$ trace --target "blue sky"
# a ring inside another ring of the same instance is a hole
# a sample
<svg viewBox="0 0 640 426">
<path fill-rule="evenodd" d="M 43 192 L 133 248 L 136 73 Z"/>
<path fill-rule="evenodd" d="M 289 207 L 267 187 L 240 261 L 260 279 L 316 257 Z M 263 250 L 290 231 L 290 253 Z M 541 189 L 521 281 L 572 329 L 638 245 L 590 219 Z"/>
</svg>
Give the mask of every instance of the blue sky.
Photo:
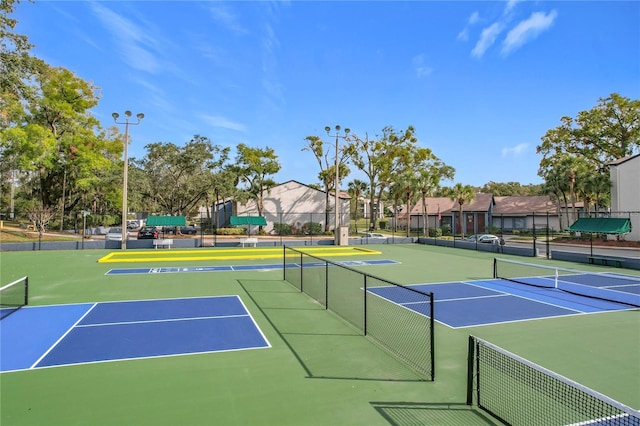
<svg viewBox="0 0 640 426">
<path fill-rule="evenodd" d="M 145 144 L 168 141 L 181 146 L 196 134 L 208 137 L 216 144 L 234 147 L 239 143 L 275 149 L 283 169 L 274 177 L 279 183 L 292 179 L 308 184 L 317 182 L 318 166 L 312 154 L 303 150 L 306 135 L 319 135 L 329 142 L 323 127 L 340 125 L 363 137 L 379 135 L 386 125 L 402 130 L 413 124 L 421 144 L 457 170 L 454 181 L 479 186 L 489 182 L 542 183 L 537 173 L 540 158 L 534 151 L 546 131 L 559 125 L 561 116 L 575 116 L 614 92 L 637 100 L 640 96 L 640 2 L 436 1 L 290 1 L 286 2 L 248 1 L 104 1 L 38 1 L 20 3 L 14 16 L 20 21 L 15 31 L 27 35 L 35 46 L 33 53 L 51 65 L 65 67 L 100 88 L 101 103 L 92 111 L 105 126 L 112 126 L 111 112 L 144 112 L 145 118 L 139 126 L 131 127 L 130 157 L 143 157 Z M 355 170 L 342 183 L 365 177 Z"/>
</svg>

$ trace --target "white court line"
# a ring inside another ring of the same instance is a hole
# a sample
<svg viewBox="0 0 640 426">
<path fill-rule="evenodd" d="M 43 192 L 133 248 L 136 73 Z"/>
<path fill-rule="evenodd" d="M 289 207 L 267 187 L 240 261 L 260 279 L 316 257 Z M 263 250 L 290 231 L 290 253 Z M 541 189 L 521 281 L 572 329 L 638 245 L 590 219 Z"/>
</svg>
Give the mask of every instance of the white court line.
<svg viewBox="0 0 640 426">
<path fill-rule="evenodd" d="M 248 317 L 248 314 L 239 314 L 237 315 L 211 316 L 201 317 L 189 317 L 175 318 L 152 320 L 125 321 L 119 322 L 104 323 L 77 325 L 76 328 L 100 327 L 103 326 L 111 326 L 135 324 L 159 323 L 198 320 L 214 319 L 235 318 Z"/>
<path fill-rule="evenodd" d="M 40 358 L 39 358 L 28 368 L 31 369 L 36 368 L 37 364 L 43 360 L 77 325 L 80 322 L 99 304 L 95 303 L 65 332 Z"/>
</svg>

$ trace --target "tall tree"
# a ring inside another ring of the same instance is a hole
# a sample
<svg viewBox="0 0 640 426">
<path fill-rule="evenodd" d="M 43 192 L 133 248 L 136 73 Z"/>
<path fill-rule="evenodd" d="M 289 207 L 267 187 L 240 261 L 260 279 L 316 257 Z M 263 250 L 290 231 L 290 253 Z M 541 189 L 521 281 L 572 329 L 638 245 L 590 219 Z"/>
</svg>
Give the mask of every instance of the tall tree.
<svg viewBox="0 0 640 426">
<path fill-rule="evenodd" d="M 358 233 L 358 223 L 359 215 L 358 217 L 359 207 L 359 200 L 362 195 L 367 189 L 367 183 L 358 179 L 354 179 L 354 180 L 348 183 L 348 191 L 354 204 L 354 214 L 353 214 L 355 226 L 355 232 Z M 369 214 L 375 214 L 372 210 Z"/>
<path fill-rule="evenodd" d="M 542 155 L 538 174 L 545 179 L 552 179 L 547 184 L 548 189 L 567 193 L 572 204 L 575 218 L 575 190 L 580 187 L 583 200 L 588 206 L 591 202 L 591 191 L 585 189 L 592 183 L 598 182 L 598 192 L 603 189 L 602 183 L 608 179 L 608 163 L 612 161 L 640 151 L 640 100 L 633 100 L 614 93 L 605 98 L 599 99 L 597 105 L 590 110 L 578 112 L 576 119 L 566 116 L 561 118 L 561 125 L 555 128 L 548 130 L 542 138 L 542 142 L 537 148 L 537 152 Z M 599 197 L 598 203 L 606 202 L 606 198 Z M 565 190 L 562 180 L 564 175 L 567 185 Z"/>
<path fill-rule="evenodd" d="M 425 168 L 419 168 L 417 179 L 417 185 L 421 195 L 423 213 L 424 237 L 428 236 L 428 220 L 427 203 L 426 199 L 434 194 L 439 188 L 442 180 L 449 180 L 453 179 L 455 172 L 454 168 L 445 164 L 438 160 L 429 165 Z"/>
<path fill-rule="evenodd" d="M 272 148 L 267 147 L 263 148 L 253 148 L 242 143 L 237 146 L 236 164 L 239 168 L 240 180 L 246 184 L 245 190 L 248 194 L 250 198 L 255 200 L 259 215 L 262 215 L 263 209 L 263 202 L 264 196 L 277 184 L 271 177 L 281 169 L 281 165 L 277 160 L 277 156 Z"/>
<path fill-rule="evenodd" d="M 59 204 L 72 206 L 78 204 L 82 198 L 82 192 L 98 185 L 103 186 L 113 184 L 107 181 L 99 181 L 100 172 L 118 166 L 116 162 L 117 156 L 122 150 L 122 146 L 115 138 L 110 138 L 101 131 L 98 121 L 91 115 L 90 110 L 98 103 L 97 88 L 91 85 L 64 68 L 47 68 L 37 75 L 38 95 L 25 105 L 24 114 L 8 128 L 4 129 L 0 132 L 0 142 L 3 148 L 3 160 L 12 161 L 11 167 L 29 173 L 34 178 L 31 182 L 34 196 L 40 199 L 42 206 L 53 207 Z"/>
<path fill-rule="evenodd" d="M 321 138 L 317 136 L 308 136 L 304 139 L 308 142 L 302 149 L 302 151 L 308 151 L 312 152 L 319 166 L 320 170 L 318 177 L 323 186 L 325 193 L 325 231 L 329 231 L 330 225 L 329 215 L 330 209 L 330 202 L 329 198 L 330 192 L 336 189 L 335 175 L 336 177 L 335 169 L 336 159 L 331 157 L 329 153 L 330 149 L 325 149 L 325 144 Z M 351 155 L 351 147 L 348 143 L 339 148 L 337 161 L 339 174 L 341 178 L 347 177 L 350 172 L 349 168 L 346 164 Z"/>
<path fill-rule="evenodd" d="M 369 197 L 371 205 L 370 211 L 374 211 L 374 203 L 382 199 L 382 194 L 391 184 L 395 176 L 406 167 L 406 159 L 411 157 L 410 153 L 417 146 L 418 140 L 413 126 L 409 126 L 404 132 L 398 132 L 392 126 L 387 126 L 382 131 L 382 135 L 375 140 L 369 140 L 368 135 L 363 139 L 352 133 L 351 145 L 352 159 L 353 164 L 369 178 Z M 370 216 L 370 228 L 374 230 L 377 226 L 377 219 L 375 215 Z"/>
<path fill-rule="evenodd" d="M 19 113 L 23 101 L 30 101 L 36 93 L 36 86 L 32 84 L 35 77 L 44 63 L 40 60 L 30 55 L 30 51 L 33 46 L 26 35 L 15 33 L 15 28 L 18 21 L 10 17 L 14 12 L 19 0 L 1 0 L 0 6 L 0 128 L 8 127 L 13 118 L 15 113 Z"/>
<path fill-rule="evenodd" d="M 458 203 L 459 207 L 459 218 L 458 216 L 459 226 L 462 238 L 464 238 L 465 233 L 465 229 L 463 218 L 463 205 L 469 203 L 475 199 L 475 192 L 473 187 L 469 185 L 464 185 L 460 183 L 456 183 L 453 187 L 449 189 L 449 198 L 454 201 Z"/>
<path fill-rule="evenodd" d="M 542 142 L 537 148 L 537 152 L 543 155 L 543 162 L 557 153 L 562 152 L 582 157 L 602 168 L 609 162 L 632 154 L 640 149 L 640 100 L 633 100 L 614 93 L 605 98 L 600 98 L 597 105 L 587 111 L 580 111 L 575 119 L 567 116 L 561 118 L 561 125 L 548 131 L 542 138 Z"/>
<path fill-rule="evenodd" d="M 171 143 L 153 143 L 146 146 L 147 153 L 143 159 L 132 159 L 132 163 L 144 171 L 145 181 L 136 184 L 139 191 L 144 191 L 145 196 L 154 199 L 162 213 L 168 214 L 187 215 L 191 213 L 210 190 L 211 178 L 212 173 L 224 164 L 228 157 L 228 149 L 214 144 L 207 138 L 196 134 L 194 138 L 181 147 Z"/>
<path fill-rule="evenodd" d="M 519 182 L 494 182 L 492 181 L 485 184 L 480 188 L 480 192 L 493 194 L 495 196 L 526 196 L 543 195 L 542 184 L 533 184 L 523 185 Z"/>
</svg>

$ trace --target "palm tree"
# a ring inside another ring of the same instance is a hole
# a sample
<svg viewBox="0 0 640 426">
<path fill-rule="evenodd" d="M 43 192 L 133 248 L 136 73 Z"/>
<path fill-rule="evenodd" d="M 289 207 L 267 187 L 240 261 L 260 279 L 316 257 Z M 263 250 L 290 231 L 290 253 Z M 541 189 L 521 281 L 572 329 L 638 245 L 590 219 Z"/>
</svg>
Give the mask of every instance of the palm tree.
<svg viewBox="0 0 640 426">
<path fill-rule="evenodd" d="M 417 184 L 421 194 L 422 198 L 424 232 L 424 236 L 428 237 L 428 217 L 426 199 L 429 196 L 440 186 L 441 179 L 452 179 L 454 174 L 454 169 L 450 166 L 437 162 L 438 163 L 427 169 L 421 169 L 417 177 Z"/>
<path fill-rule="evenodd" d="M 360 197 L 367 189 L 367 184 L 363 181 L 356 179 L 352 180 L 354 181 L 348 183 L 348 192 L 355 201 L 354 221 L 355 225 L 355 232 L 357 235 L 358 229 L 357 231 L 358 215 L 358 201 Z M 375 214 L 372 210 L 369 214 Z"/>
<path fill-rule="evenodd" d="M 459 215 L 460 229 L 462 238 L 464 238 L 464 223 L 462 219 L 463 215 L 463 205 L 471 202 L 475 197 L 475 193 L 474 188 L 470 185 L 463 185 L 460 183 L 456 183 L 453 187 L 448 189 L 448 195 L 451 200 L 456 201 L 459 205 Z"/>
</svg>

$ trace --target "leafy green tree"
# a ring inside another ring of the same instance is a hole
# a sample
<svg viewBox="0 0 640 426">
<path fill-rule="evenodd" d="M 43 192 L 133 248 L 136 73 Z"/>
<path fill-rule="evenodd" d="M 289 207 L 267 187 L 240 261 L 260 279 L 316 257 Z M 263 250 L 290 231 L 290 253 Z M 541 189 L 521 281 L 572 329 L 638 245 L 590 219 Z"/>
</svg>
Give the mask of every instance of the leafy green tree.
<svg viewBox="0 0 640 426">
<path fill-rule="evenodd" d="M 227 214 L 226 210 L 227 206 L 223 201 L 232 198 L 240 202 L 244 202 L 248 199 L 246 193 L 242 191 L 237 187 L 240 180 L 240 171 L 238 167 L 234 165 L 225 165 L 221 170 L 211 175 L 211 185 L 214 203 L 213 204 L 216 208 L 211 210 L 217 214 L 217 206 L 222 204 L 226 218 Z M 219 215 L 215 214 L 215 220 L 213 223 L 217 229 L 221 225 L 218 221 Z M 207 199 L 207 205 L 210 205 L 209 201 Z M 207 213 L 210 211 L 207 208 Z"/>
<path fill-rule="evenodd" d="M 30 55 L 30 51 L 33 46 L 26 35 L 18 34 L 14 31 L 18 21 L 10 17 L 14 12 L 19 0 L 2 0 L 0 4 L 0 123 L 0 129 L 9 126 L 16 114 L 20 114 L 22 102 L 31 100 L 36 93 L 36 87 L 31 83 L 43 65 L 42 61 Z"/>
<path fill-rule="evenodd" d="M 480 192 L 493 194 L 495 196 L 529 196 L 542 195 L 545 193 L 542 188 L 542 184 L 535 184 L 523 185 L 518 182 L 495 182 L 491 181 L 483 185 L 479 190 Z"/>
<path fill-rule="evenodd" d="M 575 119 L 567 116 L 561 118 L 561 126 L 548 130 L 542 138 L 542 142 L 537 148 L 537 152 L 542 155 L 538 174 L 546 180 L 546 189 L 560 198 L 572 203 L 574 213 L 573 220 L 577 218 L 575 210 L 576 191 L 578 191 L 587 208 L 593 200 L 601 208 L 609 197 L 600 195 L 607 190 L 605 182 L 609 179 L 608 162 L 639 152 L 640 144 L 640 100 L 633 100 L 614 93 L 606 98 L 599 99 L 597 105 L 590 110 L 579 112 Z"/>
<path fill-rule="evenodd" d="M 367 183 L 358 179 L 354 179 L 354 180 L 348 183 L 348 193 L 350 194 L 353 205 L 354 204 L 353 208 L 354 214 L 353 214 L 355 226 L 355 231 L 357 235 L 358 229 L 358 219 L 359 205 L 358 205 L 360 197 L 364 194 L 367 189 Z M 370 214 L 375 214 L 372 210 Z"/>
<path fill-rule="evenodd" d="M 584 201 L 584 212 L 591 213 L 591 205 L 594 205 L 597 211 L 601 207 L 610 205 L 610 197 L 611 181 L 608 175 L 599 173 L 592 171 L 587 171 L 584 177 L 580 178 L 579 182 L 576 189 L 580 198 Z"/>
<path fill-rule="evenodd" d="M 207 138 L 196 134 L 194 138 L 181 147 L 171 143 L 151 143 L 146 146 L 147 153 L 143 159 L 132 159 L 132 163 L 143 171 L 144 179 L 136 184 L 136 188 L 146 197 L 155 200 L 161 213 L 180 215 L 190 215 L 210 190 L 212 179 L 212 171 L 222 166 L 227 159 L 228 149 L 214 144 Z"/>
<path fill-rule="evenodd" d="M 561 152 L 582 157 L 600 167 L 604 166 L 609 162 L 632 154 L 640 149 L 640 100 L 632 100 L 614 93 L 605 98 L 599 99 L 597 105 L 590 110 L 579 112 L 575 120 L 567 116 L 561 118 L 561 125 L 548 131 L 542 138 L 542 142 L 537 148 L 537 153 L 544 155 L 541 164 Z"/>
<path fill-rule="evenodd" d="M 463 205 L 472 202 L 475 198 L 475 192 L 473 187 L 469 185 L 464 185 L 460 183 L 456 183 L 453 187 L 448 190 L 449 195 L 448 195 L 450 199 L 458 203 L 459 207 L 459 217 L 458 215 L 459 227 L 462 238 L 464 238 L 465 232 L 465 228 L 463 220 Z"/>
<path fill-rule="evenodd" d="M 336 189 L 335 175 L 336 177 L 335 167 L 336 159 L 330 157 L 330 149 L 325 149 L 325 145 L 322 139 L 317 136 L 308 136 L 304 139 L 308 142 L 302 149 L 302 151 L 308 151 L 312 152 L 318 164 L 320 170 L 318 178 L 322 184 L 325 195 L 325 231 L 329 231 L 330 225 L 329 213 L 330 211 L 330 193 Z M 338 158 L 337 160 L 338 164 L 339 177 L 344 178 L 350 173 L 349 167 L 346 163 L 352 154 L 350 145 L 346 144 L 339 147 Z"/>
<path fill-rule="evenodd" d="M 9 163 L 8 167 L 26 173 L 30 178 L 26 183 L 31 189 L 32 197 L 39 199 L 42 206 L 52 208 L 59 206 L 62 211 L 73 208 L 88 198 L 85 194 L 95 188 L 115 185 L 112 180 L 100 180 L 101 172 L 118 167 L 117 158 L 122 149 L 122 145 L 102 132 L 98 121 L 89 112 L 98 102 L 96 88 L 64 68 L 43 68 L 35 80 L 39 94 L 24 105 L 24 114 L 11 117 L 18 120 L 0 132 L 3 161 Z"/>
<path fill-rule="evenodd" d="M 263 215 L 263 200 L 266 193 L 277 184 L 270 176 L 276 174 L 281 168 L 274 150 L 268 147 L 264 148 L 253 148 L 241 143 L 237 148 L 236 165 L 239 171 L 240 181 L 246 183 L 245 191 L 251 199 L 255 200 L 259 215 Z"/>
<path fill-rule="evenodd" d="M 382 135 L 375 140 L 369 140 L 367 134 L 363 140 L 356 135 L 352 136 L 350 146 L 353 164 L 369 178 L 369 197 L 371 205 L 369 210 L 373 213 L 375 200 L 381 200 L 384 192 L 393 182 L 395 176 L 406 167 L 406 160 L 410 155 L 411 151 L 417 146 L 418 141 L 413 126 L 409 126 L 404 132 L 397 132 L 393 127 L 387 126 L 382 131 Z M 376 229 L 377 217 L 372 214 L 370 218 L 370 229 Z"/>
</svg>

